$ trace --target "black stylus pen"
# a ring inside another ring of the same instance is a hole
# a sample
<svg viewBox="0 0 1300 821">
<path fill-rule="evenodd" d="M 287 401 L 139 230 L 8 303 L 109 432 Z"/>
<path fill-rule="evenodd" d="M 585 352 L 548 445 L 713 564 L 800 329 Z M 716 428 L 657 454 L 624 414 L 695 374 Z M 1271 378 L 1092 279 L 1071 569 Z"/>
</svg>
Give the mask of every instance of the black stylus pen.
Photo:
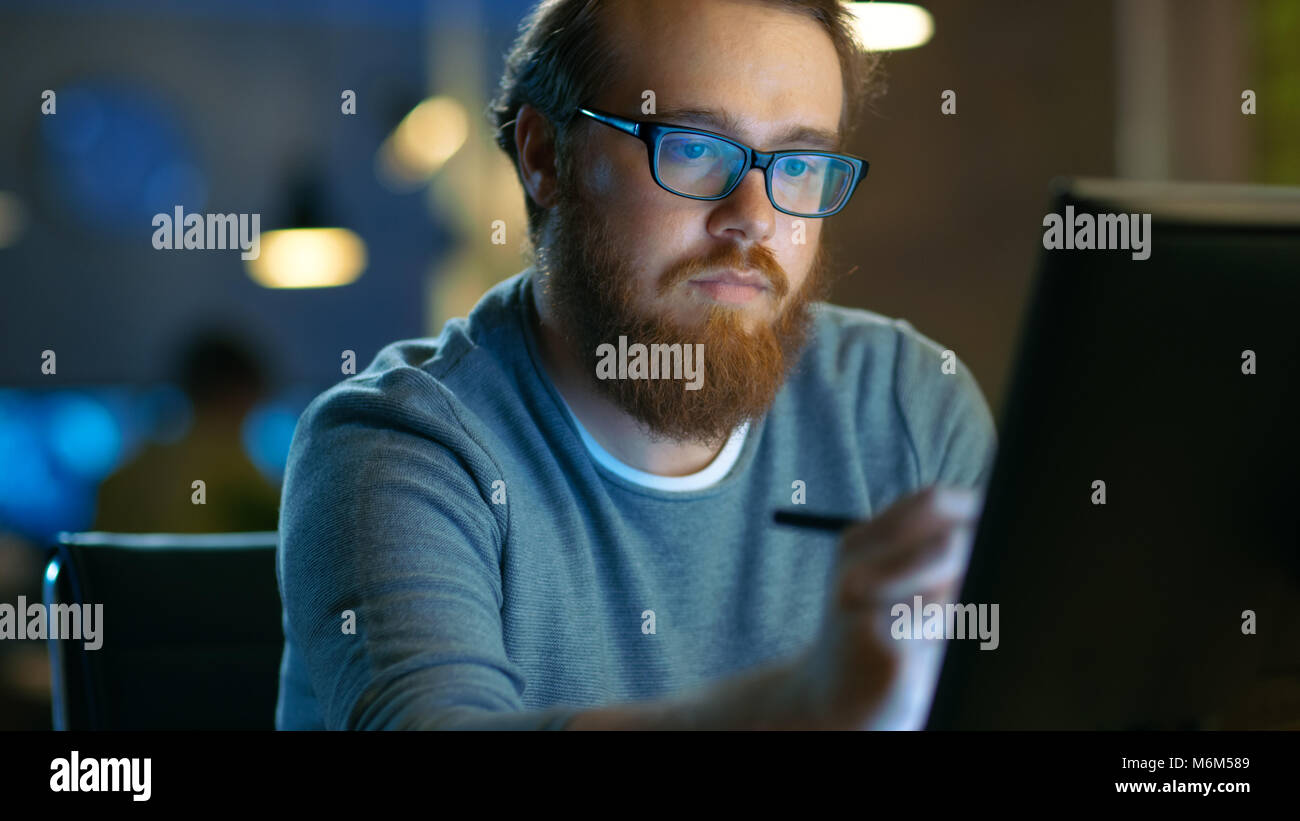
<svg viewBox="0 0 1300 821">
<path fill-rule="evenodd" d="M 784 510 L 774 511 L 774 520 L 776 524 L 828 531 L 839 532 L 861 520 L 856 518 L 815 514 Z"/>
</svg>

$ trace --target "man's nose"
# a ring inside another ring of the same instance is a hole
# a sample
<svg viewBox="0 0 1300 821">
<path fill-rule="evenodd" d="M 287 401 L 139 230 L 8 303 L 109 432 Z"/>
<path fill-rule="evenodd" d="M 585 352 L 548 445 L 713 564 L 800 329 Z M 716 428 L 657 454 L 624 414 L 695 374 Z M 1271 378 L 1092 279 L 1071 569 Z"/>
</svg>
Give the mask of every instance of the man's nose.
<svg viewBox="0 0 1300 821">
<path fill-rule="evenodd" d="M 727 198 L 718 202 L 710 217 L 709 231 L 716 236 L 756 243 L 764 242 L 771 238 L 775 228 L 776 212 L 767 196 L 765 176 L 761 169 L 753 168 Z"/>
</svg>

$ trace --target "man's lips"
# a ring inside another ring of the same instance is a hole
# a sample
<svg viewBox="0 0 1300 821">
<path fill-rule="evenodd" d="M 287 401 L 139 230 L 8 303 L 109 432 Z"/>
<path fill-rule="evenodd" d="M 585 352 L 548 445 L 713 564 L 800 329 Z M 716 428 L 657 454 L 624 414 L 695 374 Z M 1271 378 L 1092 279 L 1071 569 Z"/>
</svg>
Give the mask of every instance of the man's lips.
<svg viewBox="0 0 1300 821">
<path fill-rule="evenodd" d="M 690 284 L 698 288 L 716 301 L 733 304 L 746 304 L 771 289 L 767 279 L 760 274 L 747 272 L 726 271 L 716 274 L 707 275 L 690 280 Z"/>
</svg>

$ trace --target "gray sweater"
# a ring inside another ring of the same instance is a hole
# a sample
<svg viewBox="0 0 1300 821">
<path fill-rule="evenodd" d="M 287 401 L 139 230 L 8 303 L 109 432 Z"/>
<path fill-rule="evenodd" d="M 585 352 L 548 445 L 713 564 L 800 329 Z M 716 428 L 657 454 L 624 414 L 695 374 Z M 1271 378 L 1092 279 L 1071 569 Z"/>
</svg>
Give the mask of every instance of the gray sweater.
<svg viewBox="0 0 1300 821">
<path fill-rule="evenodd" d="M 688 692 L 723 677 L 791 656 L 812 643 L 820 626 L 836 553 L 837 535 L 773 526 L 772 510 L 791 507 L 801 487 L 807 511 L 870 517 L 906 493 L 935 482 L 974 487 L 986 484 L 996 445 L 992 415 L 974 380 L 958 359 L 955 375 L 942 373 L 942 349 L 907 324 L 867 311 L 817 304 L 810 344 L 766 416 L 752 425 L 735 466 L 715 485 L 685 492 L 652 489 L 615 474 L 593 459 L 543 368 L 532 324 L 531 268 L 491 288 L 466 318 L 451 319 L 437 338 L 405 340 L 384 347 L 367 369 L 322 392 L 304 411 L 294 435 L 283 488 L 278 565 L 285 637 L 277 728 L 559 728 L 580 709 Z"/>
</svg>

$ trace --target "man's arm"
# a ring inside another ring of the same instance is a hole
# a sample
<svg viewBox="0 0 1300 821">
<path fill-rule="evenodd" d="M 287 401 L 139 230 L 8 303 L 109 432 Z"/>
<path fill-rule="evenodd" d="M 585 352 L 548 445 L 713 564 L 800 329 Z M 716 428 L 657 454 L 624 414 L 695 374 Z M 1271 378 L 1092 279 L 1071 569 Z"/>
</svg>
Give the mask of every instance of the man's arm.
<svg viewBox="0 0 1300 821">
<path fill-rule="evenodd" d="M 766 665 L 751 671 L 723 679 L 691 695 L 586 709 L 568 708 L 500 713 L 454 707 L 438 707 L 426 716 L 397 726 L 398 729 L 505 730 L 545 729 L 558 730 L 753 730 L 812 729 L 799 707 L 803 702 L 796 671 L 801 658 L 787 663 Z"/>
<path fill-rule="evenodd" d="M 778 664 L 770 664 L 745 673 L 726 678 L 696 692 L 680 697 L 655 701 L 605 707 L 579 712 L 564 728 L 570 730 L 684 730 L 797 729 L 806 725 L 801 708 L 801 693 L 796 672 L 802 658 Z"/>
<path fill-rule="evenodd" d="M 411 729 L 472 726 L 515 728 L 560 726 L 575 710 L 523 711 L 523 674 L 505 653 L 500 614 L 502 593 L 499 569 L 505 518 L 475 477 L 500 475 L 488 456 L 466 436 L 439 385 L 424 372 L 401 367 L 370 379 L 348 380 L 314 401 L 298 423 L 286 472 L 280 525 L 279 574 L 287 630 L 300 652 L 325 726 L 334 729 Z"/>
</svg>

